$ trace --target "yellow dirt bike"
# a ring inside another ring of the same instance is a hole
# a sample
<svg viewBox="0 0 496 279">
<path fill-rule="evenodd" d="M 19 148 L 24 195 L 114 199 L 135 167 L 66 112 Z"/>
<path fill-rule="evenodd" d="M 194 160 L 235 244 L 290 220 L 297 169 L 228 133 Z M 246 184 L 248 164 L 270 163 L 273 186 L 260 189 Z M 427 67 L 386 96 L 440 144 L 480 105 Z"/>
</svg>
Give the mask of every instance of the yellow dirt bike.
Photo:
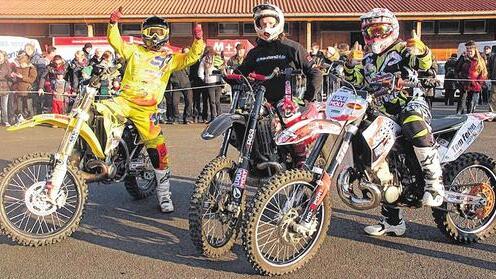
<svg viewBox="0 0 496 279">
<path fill-rule="evenodd" d="M 101 81 L 115 76 L 119 67 L 112 67 L 89 79 L 76 100 L 70 115 L 44 114 L 35 116 L 31 119 L 10 127 L 8 131 L 15 131 L 41 125 L 46 125 L 66 129 L 58 150 L 54 154 L 34 153 L 20 157 L 7 166 L 0 175 L 0 228 L 8 237 L 22 245 L 31 246 L 41 246 L 56 243 L 69 236 L 78 228 L 83 215 L 88 195 L 87 183 L 94 182 L 112 183 L 124 182 L 127 191 L 136 199 L 141 199 L 152 195 L 157 187 L 153 166 L 135 127 L 131 122 L 111 116 L 104 117 L 100 112 L 104 111 L 104 105 L 95 100 Z"/>
</svg>

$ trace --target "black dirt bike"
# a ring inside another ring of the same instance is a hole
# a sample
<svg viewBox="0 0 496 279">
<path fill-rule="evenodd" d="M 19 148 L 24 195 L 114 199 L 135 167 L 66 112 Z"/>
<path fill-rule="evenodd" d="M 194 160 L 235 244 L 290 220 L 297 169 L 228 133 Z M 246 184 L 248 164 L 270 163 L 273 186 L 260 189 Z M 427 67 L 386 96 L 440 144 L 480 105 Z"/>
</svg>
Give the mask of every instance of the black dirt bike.
<svg viewBox="0 0 496 279">
<path fill-rule="evenodd" d="M 202 132 L 202 138 L 206 140 L 213 139 L 224 134 L 222 145 L 218 156 L 206 165 L 197 179 L 194 192 L 191 197 L 189 219 L 190 234 L 194 244 L 203 255 L 210 257 L 218 257 L 231 250 L 237 236 L 245 205 L 245 189 L 247 185 L 257 186 L 276 174 L 294 167 L 293 153 L 291 148 L 277 146 L 273 140 L 274 136 L 273 121 L 277 118 L 284 126 L 284 120 L 278 110 L 264 100 L 265 88 L 262 83 L 276 76 L 280 71 L 276 68 L 272 74 L 268 76 L 253 74 L 249 75 L 252 82 L 242 75 L 228 75 L 224 78 L 233 85 L 233 100 L 230 112 L 219 116 Z M 286 83 L 286 93 L 292 96 L 291 81 L 300 72 L 289 70 L 284 71 Z M 226 157 L 229 145 L 233 146 L 240 152 L 238 164 Z"/>
</svg>

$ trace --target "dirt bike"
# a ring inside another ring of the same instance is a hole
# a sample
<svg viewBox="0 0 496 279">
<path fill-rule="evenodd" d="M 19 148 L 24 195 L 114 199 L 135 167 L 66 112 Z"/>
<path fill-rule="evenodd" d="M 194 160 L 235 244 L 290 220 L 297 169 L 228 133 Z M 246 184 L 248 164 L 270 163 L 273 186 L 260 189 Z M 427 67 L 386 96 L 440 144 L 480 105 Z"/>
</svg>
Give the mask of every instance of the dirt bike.
<svg viewBox="0 0 496 279">
<path fill-rule="evenodd" d="M 230 251 L 236 240 L 245 205 L 245 190 L 247 185 L 256 186 L 265 181 L 272 176 L 287 169 L 293 168 L 295 164 L 291 148 L 278 147 L 273 140 L 274 121 L 284 124 L 301 119 L 318 117 L 319 111 L 316 103 L 303 112 L 299 111 L 293 114 L 288 114 L 284 111 L 279 111 L 264 100 L 265 88 L 262 83 L 278 75 L 280 71 L 277 67 L 272 74 L 267 76 L 252 73 L 249 77 L 252 81 L 241 75 L 232 74 L 224 77 L 228 82 L 232 83 L 233 93 L 233 100 L 230 111 L 215 118 L 203 132 L 201 137 L 205 140 L 210 140 L 218 137 L 223 134 L 223 140 L 218 156 L 206 165 L 197 179 L 190 203 L 189 220 L 190 235 L 195 246 L 202 254 L 208 257 L 218 257 Z M 291 99 L 293 94 L 291 83 L 292 77 L 300 73 L 289 69 L 284 71 L 286 85 L 285 99 Z M 239 152 L 239 160 L 237 164 L 226 157 L 230 144 Z"/>
<path fill-rule="evenodd" d="M 306 162 L 306 169 L 285 171 L 273 177 L 265 187 L 260 188 L 247 208 L 243 239 L 247 257 L 257 271 L 266 275 L 278 275 L 292 272 L 300 268 L 316 254 L 325 238 L 331 219 L 330 184 L 336 185 L 339 196 L 345 204 L 356 210 L 368 210 L 384 204 L 417 208 L 421 207 L 425 183 L 421 169 L 412 147 L 401 134 L 401 129 L 394 117 L 379 111 L 373 91 L 357 90 L 351 86 L 342 87 L 329 98 L 326 107 L 326 118 L 302 121 L 277 135 L 275 140 L 278 145 L 295 144 L 311 136 L 320 135 Z M 431 208 L 436 225 L 448 238 L 457 243 L 472 243 L 488 237 L 496 231 L 495 215 L 496 161 L 482 153 L 464 153 L 483 131 L 484 121 L 496 118 L 496 113 L 475 113 L 471 114 L 451 116 L 433 120 L 431 125 L 441 159 L 445 189 L 444 202 L 440 207 Z M 335 140 L 328 159 L 329 165 L 324 169 L 315 166 L 317 155 L 332 135 Z M 340 167 L 349 148 L 351 148 L 352 160 L 349 166 Z M 379 86 L 384 90 L 396 90 L 385 86 Z"/>
<path fill-rule="evenodd" d="M 112 67 L 93 77 L 82 87 L 83 91 L 77 98 L 69 115 L 45 114 L 35 116 L 8 129 L 10 132 L 41 125 L 66 129 L 58 150 L 54 154 L 34 153 L 23 156 L 15 160 L 6 167 L 0 175 L 0 228 L 7 236 L 21 245 L 30 246 L 42 246 L 56 243 L 71 235 L 79 226 L 83 215 L 88 196 L 88 182 L 112 183 L 123 182 L 129 194 L 136 199 L 142 199 L 154 193 L 156 186 L 156 181 L 153 167 L 136 128 L 131 122 L 117 121 L 111 131 L 106 131 L 103 116 L 98 113 L 102 105 L 94 100 L 102 80 L 110 78 L 116 74 L 119 67 Z"/>
</svg>

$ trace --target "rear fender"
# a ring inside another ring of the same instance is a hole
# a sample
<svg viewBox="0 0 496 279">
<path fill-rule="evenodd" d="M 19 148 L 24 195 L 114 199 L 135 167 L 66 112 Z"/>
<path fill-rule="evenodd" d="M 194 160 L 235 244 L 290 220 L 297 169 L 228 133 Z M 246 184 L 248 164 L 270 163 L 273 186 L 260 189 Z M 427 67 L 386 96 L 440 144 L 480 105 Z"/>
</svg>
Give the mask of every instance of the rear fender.
<svg viewBox="0 0 496 279">
<path fill-rule="evenodd" d="M 452 139 L 448 142 L 445 140 L 438 141 L 439 146 L 438 150 L 441 158 L 441 163 L 445 163 L 450 162 L 455 160 L 469 148 L 475 141 L 478 137 L 482 131 L 484 127 L 484 121 L 490 121 L 496 117 L 496 113 L 486 112 L 488 113 L 475 113 L 469 114 L 467 119 L 456 132 Z"/>
<path fill-rule="evenodd" d="M 225 113 L 216 117 L 204 130 L 201 135 L 202 139 L 206 140 L 210 140 L 215 138 L 221 135 L 230 128 L 232 127 L 233 123 L 239 123 L 244 124 L 245 120 L 242 115 L 229 113 Z"/>
<path fill-rule="evenodd" d="M 339 135 L 343 127 L 337 122 L 332 120 L 320 119 L 309 119 L 298 122 L 289 128 L 282 131 L 276 135 L 275 139 L 276 145 L 288 145 L 300 143 L 310 138 L 319 134 L 330 134 Z"/>
<path fill-rule="evenodd" d="M 54 114 L 40 114 L 42 115 L 37 115 L 30 119 L 8 128 L 7 131 L 16 131 L 37 126 L 54 126 L 58 128 L 66 129 L 68 127 L 74 127 L 76 123 L 77 119 L 72 119 L 66 115 Z M 99 141 L 94 133 L 87 123 L 83 123 L 81 128 L 80 135 L 86 142 L 90 147 L 93 153 L 96 157 L 100 159 L 104 159 L 105 157 Z"/>
</svg>

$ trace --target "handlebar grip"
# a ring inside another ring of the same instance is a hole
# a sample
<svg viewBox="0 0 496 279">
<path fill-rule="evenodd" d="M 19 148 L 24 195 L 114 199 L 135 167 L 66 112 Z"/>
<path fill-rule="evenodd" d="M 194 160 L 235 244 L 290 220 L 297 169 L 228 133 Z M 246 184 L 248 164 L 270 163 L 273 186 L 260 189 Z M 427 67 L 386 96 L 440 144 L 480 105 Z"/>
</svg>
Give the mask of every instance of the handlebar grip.
<svg viewBox="0 0 496 279">
<path fill-rule="evenodd" d="M 268 80 L 267 79 L 267 77 L 263 75 L 254 73 L 251 73 L 250 72 L 249 77 L 255 80 L 262 81 Z"/>
<path fill-rule="evenodd" d="M 224 76 L 226 77 L 224 78 L 231 80 L 242 80 L 242 75 L 238 74 L 229 74 Z"/>
</svg>

